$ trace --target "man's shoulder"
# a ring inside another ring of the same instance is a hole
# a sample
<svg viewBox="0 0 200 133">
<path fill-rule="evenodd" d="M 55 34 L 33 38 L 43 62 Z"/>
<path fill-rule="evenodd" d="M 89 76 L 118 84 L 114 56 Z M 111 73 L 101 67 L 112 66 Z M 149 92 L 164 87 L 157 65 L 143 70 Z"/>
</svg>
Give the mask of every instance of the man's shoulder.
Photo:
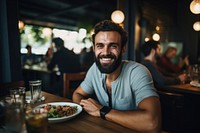
<svg viewBox="0 0 200 133">
<path fill-rule="evenodd" d="M 124 62 L 123 60 L 124 67 L 131 68 L 133 68 L 143 66 L 142 64 L 135 61 L 130 61 L 132 60 L 129 61 L 125 60 Z"/>
<path fill-rule="evenodd" d="M 70 50 L 66 48 L 63 48 L 59 50 L 54 54 L 57 56 L 64 56 L 65 58 L 66 55 L 69 56 L 71 55 L 73 51 L 70 51 Z"/>
<path fill-rule="evenodd" d="M 153 62 L 147 60 L 143 60 L 141 63 L 141 64 L 147 66 L 145 67 L 150 66 L 151 66 L 155 63 L 151 63 Z"/>
<path fill-rule="evenodd" d="M 63 52 L 62 50 L 63 54 L 65 54 L 69 56 L 78 57 L 78 54 L 77 54 L 71 50 L 70 50 L 67 48 L 63 48 Z"/>
<path fill-rule="evenodd" d="M 25 57 L 31 59 L 36 59 L 38 56 L 37 55 L 32 53 L 31 55 Z"/>
<path fill-rule="evenodd" d="M 147 69 L 146 66 L 138 62 L 132 61 L 130 61 L 126 62 L 128 61 L 124 62 L 123 68 L 123 72 L 128 73 L 138 73 L 136 74 L 146 72 Z"/>
<path fill-rule="evenodd" d="M 93 63 L 89 69 L 88 71 L 93 71 L 91 72 L 97 71 L 95 72 L 100 72 L 96 64 L 97 63 Z"/>
</svg>

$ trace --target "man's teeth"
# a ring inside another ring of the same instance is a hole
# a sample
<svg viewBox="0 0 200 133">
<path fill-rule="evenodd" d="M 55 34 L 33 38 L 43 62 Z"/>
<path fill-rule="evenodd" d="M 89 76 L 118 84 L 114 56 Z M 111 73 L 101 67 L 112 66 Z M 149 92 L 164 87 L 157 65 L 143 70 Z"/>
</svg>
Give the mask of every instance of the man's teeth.
<svg viewBox="0 0 200 133">
<path fill-rule="evenodd" d="M 104 63 L 109 63 L 113 60 L 110 58 L 101 58 L 101 62 Z"/>
<path fill-rule="evenodd" d="M 111 60 L 111 58 L 102 58 L 102 60 Z"/>
</svg>

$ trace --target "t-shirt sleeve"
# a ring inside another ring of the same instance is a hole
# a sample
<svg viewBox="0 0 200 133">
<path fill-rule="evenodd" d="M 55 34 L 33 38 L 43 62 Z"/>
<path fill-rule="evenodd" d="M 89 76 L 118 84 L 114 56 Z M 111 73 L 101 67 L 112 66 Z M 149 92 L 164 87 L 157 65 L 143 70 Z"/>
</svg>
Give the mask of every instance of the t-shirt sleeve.
<svg viewBox="0 0 200 133">
<path fill-rule="evenodd" d="M 131 73 L 132 78 L 132 82 L 131 84 L 132 88 L 135 88 L 135 93 L 136 103 L 137 107 L 139 103 L 146 98 L 154 96 L 158 97 L 158 93 L 157 95 L 156 90 L 154 86 L 152 77 L 149 71 L 145 66 L 141 65 L 140 65 L 136 68 L 135 69 L 137 70 L 132 71 L 132 75 Z"/>
<path fill-rule="evenodd" d="M 81 87 L 84 91 L 85 92 L 88 94 L 93 94 L 94 91 L 92 81 L 94 77 L 94 63 L 88 71 L 84 80 L 80 85 Z"/>
</svg>

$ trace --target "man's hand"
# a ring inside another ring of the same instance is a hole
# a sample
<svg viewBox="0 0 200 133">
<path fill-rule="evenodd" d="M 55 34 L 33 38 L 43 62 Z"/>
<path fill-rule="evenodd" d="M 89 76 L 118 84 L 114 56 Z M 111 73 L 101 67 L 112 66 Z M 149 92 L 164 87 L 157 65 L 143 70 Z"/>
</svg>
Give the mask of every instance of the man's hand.
<svg viewBox="0 0 200 133">
<path fill-rule="evenodd" d="M 83 106 L 84 110 L 87 112 L 89 113 L 87 114 L 91 114 L 89 115 L 100 117 L 100 110 L 102 107 L 98 102 L 91 98 L 89 98 L 87 99 L 81 100 L 80 105 Z"/>
<path fill-rule="evenodd" d="M 184 72 L 182 75 L 181 73 L 178 77 L 181 82 L 185 82 L 187 78 L 187 76 Z"/>
</svg>

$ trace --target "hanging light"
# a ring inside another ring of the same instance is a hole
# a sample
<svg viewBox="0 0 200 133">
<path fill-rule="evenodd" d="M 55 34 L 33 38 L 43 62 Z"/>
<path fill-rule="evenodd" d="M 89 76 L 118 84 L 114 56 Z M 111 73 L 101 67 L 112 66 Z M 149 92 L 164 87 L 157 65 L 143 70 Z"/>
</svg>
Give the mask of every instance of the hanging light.
<svg viewBox="0 0 200 133">
<path fill-rule="evenodd" d="M 160 39 L 160 35 L 158 33 L 154 33 L 152 37 L 154 39 L 152 40 L 159 41 Z"/>
<path fill-rule="evenodd" d="M 156 31 L 158 31 L 160 30 L 160 26 L 156 26 L 155 30 L 156 28 Z"/>
<path fill-rule="evenodd" d="M 24 22 L 21 20 L 19 20 L 18 23 L 18 28 L 21 30 L 24 26 Z"/>
<path fill-rule="evenodd" d="M 115 10 L 111 15 L 111 17 L 112 21 L 119 24 L 123 22 L 125 17 L 123 12 L 119 10 Z"/>
<path fill-rule="evenodd" d="M 149 41 L 150 39 L 151 38 L 145 37 L 145 42 Z"/>
<path fill-rule="evenodd" d="M 111 20 L 116 23 L 121 24 L 122 24 L 123 20 L 124 22 L 125 17 L 124 13 L 120 10 L 119 11 L 120 7 L 120 0 L 117 0 L 117 10 L 113 11 L 111 15 Z"/>
<path fill-rule="evenodd" d="M 196 31 L 200 31 L 200 21 L 198 21 L 193 24 L 193 29 Z"/>
<path fill-rule="evenodd" d="M 192 13 L 196 14 L 200 14 L 200 0 L 193 0 L 190 5 L 190 9 Z"/>
</svg>

